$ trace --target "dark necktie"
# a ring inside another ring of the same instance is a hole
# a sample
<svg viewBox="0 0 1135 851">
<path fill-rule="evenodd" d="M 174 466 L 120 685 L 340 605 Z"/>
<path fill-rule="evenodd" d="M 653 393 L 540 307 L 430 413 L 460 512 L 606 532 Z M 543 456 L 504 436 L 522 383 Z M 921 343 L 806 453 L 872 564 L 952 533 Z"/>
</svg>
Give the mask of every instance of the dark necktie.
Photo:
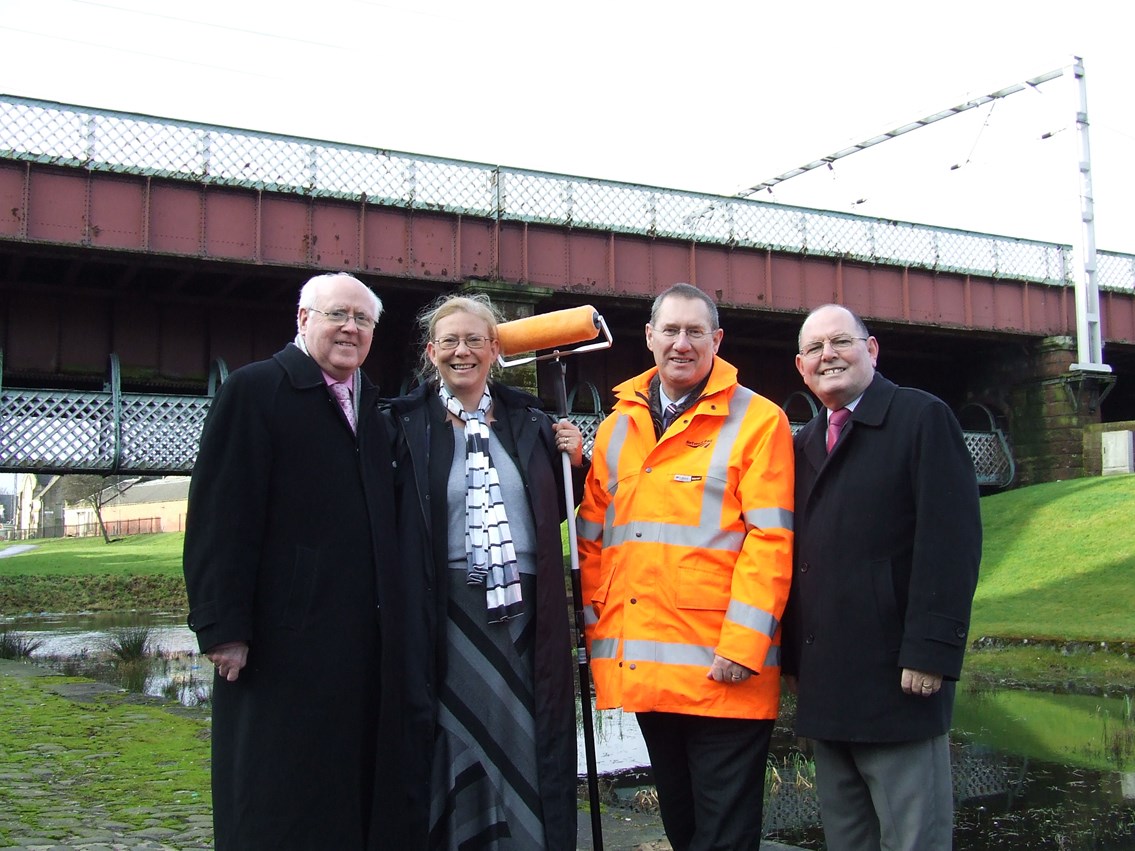
<svg viewBox="0 0 1135 851">
<path fill-rule="evenodd" d="M 662 425 L 663 431 L 667 430 L 679 413 L 677 403 L 670 403 L 665 409 L 663 413 Z"/>
<path fill-rule="evenodd" d="M 827 434 L 827 451 L 830 453 L 838 440 L 841 432 L 846 423 L 850 417 L 852 412 L 846 408 L 840 408 L 829 415 Z"/>
</svg>

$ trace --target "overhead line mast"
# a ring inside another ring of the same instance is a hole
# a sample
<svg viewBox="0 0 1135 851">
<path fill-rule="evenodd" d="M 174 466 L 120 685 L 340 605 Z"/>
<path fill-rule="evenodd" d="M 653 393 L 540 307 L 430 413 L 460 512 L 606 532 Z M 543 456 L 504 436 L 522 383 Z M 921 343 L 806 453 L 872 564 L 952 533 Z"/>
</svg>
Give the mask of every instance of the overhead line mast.
<svg viewBox="0 0 1135 851">
<path fill-rule="evenodd" d="M 1011 85 L 895 128 L 810 162 L 736 193 L 735 198 L 747 198 L 814 169 L 824 167 L 846 157 L 943 120 L 1025 90 L 1034 89 L 1047 82 L 1068 74 L 1072 75 L 1077 99 L 1075 111 L 1079 153 L 1078 157 L 1080 217 L 1073 241 L 1074 254 L 1081 262 L 1069 272 L 1073 275 L 1076 298 L 1077 330 L 1077 362 L 1070 368 L 1077 373 L 1111 373 L 1111 367 L 1103 362 L 1099 294 L 1097 279 L 1096 251 L 1087 110 L 1085 73 L 1082 59 L 1077 55 L 1069 65 Z"/>
</svg>

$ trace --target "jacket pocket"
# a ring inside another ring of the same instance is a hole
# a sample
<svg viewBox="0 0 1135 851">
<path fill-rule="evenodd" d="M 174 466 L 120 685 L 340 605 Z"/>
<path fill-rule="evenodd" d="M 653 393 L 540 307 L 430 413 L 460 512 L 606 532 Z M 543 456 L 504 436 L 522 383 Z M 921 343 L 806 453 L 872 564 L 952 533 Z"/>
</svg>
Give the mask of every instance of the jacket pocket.
<svg viewBox="0 0 1135 851">
<path fill-rule="evenodd" d="M 732 571 L 710 566 L 694 565 L 678 566 L 678 584 L 676 601 L 679 608 L 696 610 L 725 611 L 728 607 L 731 597 Z"/>
<path fill-rule="evenodd" d="M 318 577 L 321 562 L 318 550 L 297 546 L 286 597 L 281 613 L 279 626 L 285 629 L 297 631 L 304 629 L 307 616 Z"/>
<path fill-rule="evenodd" d="M 610 591 L 610 586 L 615 573 L 615 568 L 612 560 L 607 560 L 601 566 L 603 573 L 600 584 L 592 595 L 590 602 L 595 608 L 596 614 L 599 614 L 606 601 Z"/>
<path fill-rule="evenodd" d="M 903 617 L 896 598 L 893 580 L 893 567 L 890 559 L 878 559 L 868 564 L 873 589 L 875 608 L 881 637 L 887 650 L 894 653 L 898 652 L 903 637 Z"/>
</svg>

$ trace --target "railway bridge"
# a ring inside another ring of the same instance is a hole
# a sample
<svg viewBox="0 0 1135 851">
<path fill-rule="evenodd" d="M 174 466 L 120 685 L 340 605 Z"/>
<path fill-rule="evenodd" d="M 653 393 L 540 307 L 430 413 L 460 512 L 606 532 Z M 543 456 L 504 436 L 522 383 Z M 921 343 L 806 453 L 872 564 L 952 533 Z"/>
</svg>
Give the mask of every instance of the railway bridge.
<svg viewBox="0 0 1135 851">
<path fill-rule="evenodd" d="M 881 343 L 880 370 L 891 379 L 936 393 L 957 410 L 967 430 L 1015 462 L 1016 484 L 1070 477 L 1093 471 L 1092 435 L 1135 419 L 1135 256 L 1099 252 L 1100 319 L 1109 374 L 1076 369 L 1076 318 L 1071 249 L 1066 246 L 769 203 L 479 164 L 0 95 L 0 471 L 189 472 L 211 394 L 231 369 L 272 354 L 293 336 L 297 294 L 305 278 L 324 271 L 348 271 L 372 285 L 387 305 L 365 370 L 391 395 L 410 383 L 420 347 L 414 315 L 437 295 L 466 286 L 489 292 L 511 319 L 590 302 L 604 315 L 616 342 L 606 353 L 567 359 L 578 412 L 585 417 L 609 402 L 609 387 L 652 362 L 642 339 L 650 298 L 673 283 L 687 280 L 713 295 L 726 332 L 721 354 L 739 367 L 743 383 L 784 405 L 795 422 L 812 414 L 793 364 L 798 326 L 807 310 L 829 301 L 847 304 L 862 315 Z M 1002 465 L 989 484 L 1007 484 L 1013 470 Z M 540 374 L 522 380 L 540 389 Z"/>
</svg>

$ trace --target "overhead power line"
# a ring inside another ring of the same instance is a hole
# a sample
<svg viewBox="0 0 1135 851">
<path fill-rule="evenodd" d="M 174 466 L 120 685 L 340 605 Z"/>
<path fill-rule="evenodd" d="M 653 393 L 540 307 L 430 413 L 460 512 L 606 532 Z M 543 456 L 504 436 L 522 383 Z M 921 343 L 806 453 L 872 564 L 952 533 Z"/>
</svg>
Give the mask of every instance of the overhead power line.
<svg viewBox="0 0 1135 851">
<path fill-rule="evenodd" d="M 942 120 L 1027 89 L 1036 87 L 1064 74 L 1067 68 L 1060 68 L 973 99 L 885 132 L 813 161 L 736 193 L 735 198 L 748 198 L 763 190 L 770 190 L 778 184 L 817 168 L 828 166 L 838 160 Z"/>
</svg>

